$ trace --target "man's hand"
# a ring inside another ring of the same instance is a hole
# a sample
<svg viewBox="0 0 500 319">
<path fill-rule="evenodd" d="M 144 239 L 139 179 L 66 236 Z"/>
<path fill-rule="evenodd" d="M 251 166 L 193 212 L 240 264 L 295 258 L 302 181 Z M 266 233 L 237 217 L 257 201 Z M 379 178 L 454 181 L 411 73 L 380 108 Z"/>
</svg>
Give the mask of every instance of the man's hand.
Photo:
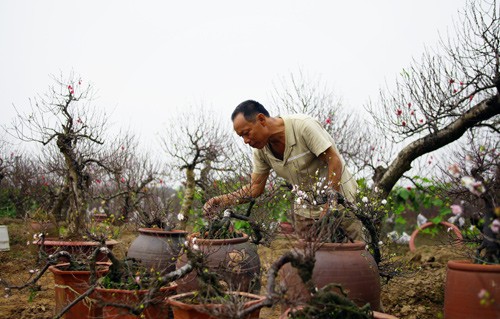
<svg viewBox="0 0 500 319">
<path fill-rule="evenodd" d="M 221 201 L 220 197 L 213 197 L 206 202 L 203 207 L 203 213 L 207 218 L 212 219 L 215 214 L 221 207 Z"/>
</svg>

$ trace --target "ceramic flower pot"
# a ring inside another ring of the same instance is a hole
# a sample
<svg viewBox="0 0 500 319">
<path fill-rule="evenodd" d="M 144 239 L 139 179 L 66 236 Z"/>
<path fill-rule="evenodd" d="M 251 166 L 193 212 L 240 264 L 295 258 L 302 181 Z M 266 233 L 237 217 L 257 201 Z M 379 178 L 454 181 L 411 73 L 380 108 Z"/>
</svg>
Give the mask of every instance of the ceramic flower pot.
<svg viewBox="0 0 500 319">
<path fill-rule="evenodd" d="M 102 313 L 102 319 L 114 319 L 118 318 L 123 319 L 133 319 L 142 318 L 147 319 L 170 318 L 170 306 L 165 301 L 165 299 L 174 294 L 178 285 L 172 285 L 170 286 L 162 287 L 159 292 L 154 298 L 152 303 L 145 308 L 141 315 L 137 316 L 130 313 L 128 309 L 114 305 L 112 304 L 118 304 L 132 306 L 139 306 L 141 301 L 149 292 L 149 290 L 132 290 L 114 289 L 96 288 L 95 293 L 95 297 L 99 299 L 103 304 Z"/>
<path fill-rule="evenodd" d="M 458 227 L 453 224 L 444 221 L 440 222 L 438 227 L 441 227 L 442 233 L 447 234 L 451 231 L 456 237 L 455 243 L 460 244 L 463 239 L 463 237 Z M 412 232 L 409 243 L 410 251 L 415 251 L 418 245 L 416 243 L 418 235 L 421 234 L 422 229 L 423 230 L 437 225 L 431 222 L 428 222 L 423 224 Z M 440 244 L 439 240 L 437 240 L 436 244 Z M 441 244 L 445 244 L 443 241 Z"/>
<path fill-rule="evenodd" d="M 196 239 L 195 243 L 199 249 L 204 253 L 208 267 L 212 271 L 221 275 L 223 284 L 227 290 L 234 291 L 241 291 L 258 293 L 260 290 L 260 270 L 261 266 L 260 259 L 254 244 L 249 241 L 249 236 L 243 233 L 243 237 L 228 239 Z M 191 272 L 185 277 L 177 281 L 179 293 L 195 291 L 199 288 L 195 272 Z M 178 268 L 187 263 L 186 255 L 182 255 L 178 263 Z M 193 246 L 193 239 L 197 234 L 189 235 L 189 243 Z"/>
<path fill-rule="evenodd" d="M 365 248 L 365 243 L 359 241 L 354 243 L 323 243 L 315 252 L 315 263 L 312 276 L 315 284 L 319 289 L 331 283 L 336 283 L 341 285 L 349 298 L 359 306 L 363 306 L 367 303 L 370 303 L 371 309 L 380 311 L 380 300 L 381 288 L 378 267 L 373 257 Z M 311 297 L 296 270 L 289 264 L 285 264 L 280 273 L 280 277 L 281 285 L 287 287 L 286 298 L 296 303 L 306 303 Z M 304 250 L 309 244 L 303 241 L 299 241 L 298 249 Z"/>
<path fill-rule="evenodd" d="M 55 288 L 54 286 L 55 298 L 55 312 L 57 314 L 80 295 L 88 290 L 91 271 L 77 271 L 68 269 L 69 264 L 67 263 L 50 266 L 49 269 L 54 276 Z M 97 304 L 96 300 L 91 296 L 79 302 L 68 310 L 63 318 L 72 319 L 100 318 L 102 315 L 102 309 Z M 97 276 L 101 277 L 107 273 L 110 263 L 98 263 Z"/>
<path fill-rule="evenodd" d="M 448 262 L 447 267 L 445 290 L 444 315 L 445 319 L 464 319 L 468 318 L 495 319 L 500 318 L 500 265 L 487 265 L 475 264 L 466 260 L 452 260 Z"/>
<path fill-rule="evenodd" d="M 166 231 L 155 228 L 140 228 L 138 237 L 131 243 L 127 253 L 127 257 L 136 259 L 141 261 L 142 265 L 161 271 L 165 269 L 169 272 L 175 270 L 177 260 L 180 254 L 181 248 L 186 239 L 187 231 L 179 230 Z"/>
<path fill-rule="evenodd" d="M 189 299 L 193 298 L 194 292 L 190 292 L 171 296 L 167 301 L 173 309 L 174 319 L 217 319 L 223 317 L 221 314 L 227 313 L 227 305 L 214 303 L 198 304 L 189 303 Z M 253 294 L 242 292 L 228 292 L 229 295 L 235 296 L 241 298 L 241 302 L 244 302 L 243 307 L 244 309 L 262 301 L 265 297 Z M 254 311 L 244 318 L 240 319 L 255 319 L 259 318 L 260 310 L 259 308 L 258 310 Z"/>
</svg>

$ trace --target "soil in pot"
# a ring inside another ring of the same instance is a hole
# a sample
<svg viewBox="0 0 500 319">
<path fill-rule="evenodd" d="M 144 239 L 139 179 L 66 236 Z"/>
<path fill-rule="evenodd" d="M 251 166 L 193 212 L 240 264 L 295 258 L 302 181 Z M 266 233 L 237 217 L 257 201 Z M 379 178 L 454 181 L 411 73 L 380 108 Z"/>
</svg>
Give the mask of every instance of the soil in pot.
<svg viewBox="0 0 500 319">
<path fill-rule="evenodd" d="M 196 292 L 190 292 L 186 293 L 180 294 L 168 298 L 168 303 L 173 307 L 174 319 L 217 319 L 222 317 L 221 314 L 227 314 L 230 306 L 234 310 L 247 308 L 265 299 L 265 297 L 245 292 L 228 292 L 227 301 L 228 299 L 228 304 L 217 303 L 216 301 L 209 301 L 202 303 L 192 300 L 195 298 Z M 242 319 L 259 319 L 260 309 L 258 309 Z M 232 306 L 238 302 L 239 306 Z"/>
</svg>

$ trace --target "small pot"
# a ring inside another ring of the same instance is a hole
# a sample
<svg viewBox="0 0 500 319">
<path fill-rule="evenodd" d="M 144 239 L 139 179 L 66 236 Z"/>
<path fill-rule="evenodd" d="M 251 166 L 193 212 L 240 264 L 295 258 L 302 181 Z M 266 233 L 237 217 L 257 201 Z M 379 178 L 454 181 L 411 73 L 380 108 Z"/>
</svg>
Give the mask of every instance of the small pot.
<svg viewBox="0 0 500 319">
<path fill-rule="evenodd" d="M 373 311 L 373 319 L 398 319 L 397 317 L 387 314 L 376 311 Z M 296 308 L 288 308 L 284 313 L 283 312 L 279 318 L 280 319 L 288 319 L 289 313 L 295 310 L 299 310 L 303 308 L 300 306 Z"/>
<path fill-rule="evenodd" d="M 431 222 L 427 222 L 422 225 L 413 231 L 413 232 L 410 238 L 409 245 L 410 251 L 415 251 L 416 249 L 415 240 L 420 231 L 433 226 L 437 224 Z M 447 229 L 451 229 L 457 238 L 457 243 L 460 243 L 463 239 L 463 237 L 458 227 L 453 224 L 443 221 L 442 221 L 438 224 L 443 226 Z"/>
</svg>

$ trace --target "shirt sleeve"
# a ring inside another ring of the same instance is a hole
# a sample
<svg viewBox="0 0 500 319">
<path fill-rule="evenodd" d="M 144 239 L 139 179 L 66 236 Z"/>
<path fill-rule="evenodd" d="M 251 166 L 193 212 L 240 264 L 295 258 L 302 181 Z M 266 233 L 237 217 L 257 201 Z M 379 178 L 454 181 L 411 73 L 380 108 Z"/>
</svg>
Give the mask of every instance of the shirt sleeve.
<svg viewBox="0 0 500 319">
<path fill-rule="evenodd" d="M 261 150 L 256 149 L 254 150 L 253 151 L 253 173 L 258 174 L 266 174 L 270 172 L 271 168 L 270 164 L 267 162 L 265 156 Z"/>
<path fill-rule="evenodd" d="M 333 145 L 329 134 L 321 125 L 317 120 L 311 118 L 304 121 L 302 129 L 302 137 L 305 143 L 311 152 L 315 154 L 317 157 L 324 152 Z"/>
</svg>

